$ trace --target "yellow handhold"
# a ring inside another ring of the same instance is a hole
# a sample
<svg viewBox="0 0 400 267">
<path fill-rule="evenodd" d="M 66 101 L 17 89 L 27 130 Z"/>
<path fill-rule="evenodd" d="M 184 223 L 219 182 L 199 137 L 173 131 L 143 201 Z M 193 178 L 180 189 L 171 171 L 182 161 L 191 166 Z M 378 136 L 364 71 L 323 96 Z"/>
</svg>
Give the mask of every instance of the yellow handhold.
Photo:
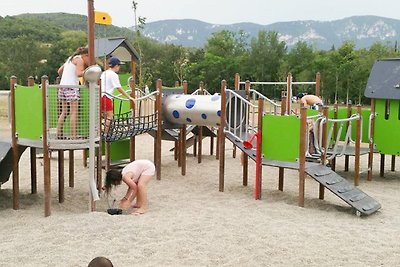
<svg viewBox="0 0 400 267">
<path fill-rule="evenodd" d="M 107 25 L 111 25 L 112 23 L 112 19 L 110 15 L 108 13 L 104 12 L 95 11 L 95 24 Z"/>
</svg>

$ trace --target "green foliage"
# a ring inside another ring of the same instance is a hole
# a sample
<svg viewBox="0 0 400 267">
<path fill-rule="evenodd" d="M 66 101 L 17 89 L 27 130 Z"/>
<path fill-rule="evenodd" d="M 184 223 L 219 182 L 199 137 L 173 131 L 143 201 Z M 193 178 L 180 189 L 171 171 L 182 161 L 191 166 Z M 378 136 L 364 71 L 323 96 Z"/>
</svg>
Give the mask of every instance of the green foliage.
<svg viewBox="0 0 400 267">
<path fill-rule="evenodd" d="M 56 41 L 61 31 L 61 28 L 51 23 L 28 18 L 24 18 L 10 17 L 8 16 L 4 18 L 0 18 L 0 39 L 14 39 L 22 36 L 26 36 L 32 40 L 39 41 L 45 43 L 50 43 Z"/>
<path fill-rule="evenodd" d="M 203 48 L 188 48 L 180 46 L 160 43 L 141 35 L 140 28 L 135 32 L 128 29 L 112 26 L 96 25 L 95 32 L 97 38 L 121 36 L 128 38 L 140 55 L 141 61 L 136 65 L 137 83 L 140 88 L 147 84 L 152 90 L 157 79 L 161 78 L 164 86 L 174 87 L 176 81 L 188 80 L 190 92 L 196 89 L 202 81 L 209 92 L 220 92 L 221 80 L 226 79 L 229 88 L 233 88 L 235 72 L 241 73 L 242 81 L 248 79 L 254 81 L 285 81 L 288 71 L 292 73 L 293 81 L 314 81 L 317 72 L 321 72 L 321 92 L 324 99 L 330 103 L 351 100 L 355 103 L 368 103 L 363 94 L 373 62 L 378 59 L 399 57 L 399 52 L 388 44 L 376 43 L 368 49 L 355 50 L 355 43 L 345 42 L 339 47 L 332 46 L 330 51 L 316 50 L 306 42 L 299 42 L 290 50 L 286 48 L 286 43 L 280 40 L 277 32 L 260 31 L 249 43 L 245 32 L 236 33 L 225 31 L 214 33 Z M 39 80 L 41 75 L 47 74 L 52 82 L 57 77 L 57 69 L 76 48 L 87 44 L 87 23 L 86 16 L 61 13 L 51 14 L 26 14 L 13 17 L 0 18 L 0 89 L 8 88 L 9 76 L 18 75 L 18 83 L 25 84 L 28 76 L 32 75 Z M 274 98 L 279 98 L 283 86 L 277 86 L 270 90 L 270 86 L 260 86 L 255 89 L 263 90 L 262 93 Z M 315 86 L 293 86 L 294 93 L 302 91 L 314 94 Z M 124 66 L 124 71 L 129 71 L 128 66 Z M 139 24 L 145 24 L 144 19 Z"/>
</svg>

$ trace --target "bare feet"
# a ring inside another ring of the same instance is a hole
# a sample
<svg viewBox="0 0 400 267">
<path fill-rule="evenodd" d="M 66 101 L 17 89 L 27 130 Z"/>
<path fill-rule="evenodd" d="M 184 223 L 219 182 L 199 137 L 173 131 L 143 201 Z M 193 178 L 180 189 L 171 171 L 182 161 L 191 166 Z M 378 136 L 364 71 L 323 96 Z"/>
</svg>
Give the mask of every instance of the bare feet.
<svg viewBox="0 0 400 267">
<path fill-rule="evenodd" d="M 119 204 L 120 208 L 124 209 L 128 209 L 130 206 L 130 202 L 127 200 L 123 199 L 122 201 L 121 199 L 120 206 Z"/>
<path fill-rule="evenodd" d="M 138 209 L 131 214 L 134 215 L 141 215 L 147 212 L 146 211 L 145 209 L 138 208 L 140 209 Z"/>
<path fill-rule="evenodd" d="M 140 208 L 140 204 L 139 206 L 137 203 L 134 204 L 130 207 L 135 208 Z"/>
</svg>

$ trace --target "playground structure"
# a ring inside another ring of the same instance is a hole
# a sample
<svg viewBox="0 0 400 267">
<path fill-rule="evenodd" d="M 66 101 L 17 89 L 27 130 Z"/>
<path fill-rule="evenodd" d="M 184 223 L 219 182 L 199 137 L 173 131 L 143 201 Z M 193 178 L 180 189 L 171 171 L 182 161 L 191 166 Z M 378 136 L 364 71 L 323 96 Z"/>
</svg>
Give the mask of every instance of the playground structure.
<svg viewBox="0 0 400 267">
<path fill-rule="evenodd" d="M 161 179 L 161 151 L 162 131 L 169 127 L 181 129 L 178 135 L 178 162 L 182 168 L 182 176 L 186 170 L 186 136 L 187 124 L 202 126 L 214 126 L 218 129 L 217 156 L 220 160 L 219 177 L 219 190 L 224 192 L 225 137 L 244 152 L 243 177 L 243 185 L 247 185 L 248 157 L 256 161 L 256 175 L 255 198 L 261 199 L 262 175 L 262 166 L 271 166 L 279 168 L 279 190 L 283 190 L 284 168 L 299 170 L 299 205 L 304 207 L 304 178 L 307 173 L 321 184 L 319 196 L 323 200 L 325 186 L 362 214 L 368 215 L 380 208 L 379 204 L 370 197 L 350 184 L 344 179 L 325 166 L 327 159 L 334 159 L 340 150 L 337 146 L 340 136 L 344 136 L 345 145 L 349 142 L 354 127 L 349 127 L 353 122 L 357 122 L 356 133 L 357 141 L 361 138 L 361 123 L 360 108 L 357 109 L 357 115 L 346 119 L 329 119 L 327 107 L 323 109 L 323 114 L 313 114 L 308 116 L 305 108 L 299 116 L 285 114 L 284 109 L 285 105 L 280 106 L 254 90 L 250 89 L 250 82 L 246 83 L 245 90 L 230 90 L 226 88 L 226 82 L 221 82 L 221 95 L 184 95 L 181 90 L 176 91 L 168 89 L 162 90 L 162 83 L 159 79 L 156 84 L 156 91 L 149 95 L 137 98 L 137 105 L 133 108 L 123 99 L 114 95 L 114 108 L 119 110 L 115 118 L 118 122 L 113 122 L 114 126 L 110 127 L 111 133 L 103 133 L 103 140 L 112 144 L 116 141 L 134 138 L 138 134 L 154 131 L 154 158 L 157 174 L 157 179 Z M 306 133 L 307 120 L 315 119 L 315 139 L 318 155 L 312 155 L 308 150 L 310 139 Z M 347 124 L 346 133 L 342 135 L 340 130 L 333 135 L 332 131 L 337 123 Z M 130 114 L 123 120 L 119 120 L 120 114 Z M 320 162 L 306 162 L 306 158 L 316 160 Z M 187 92 L 187 82 L 183 82 L 183 88 Z M 359 142 L 356 141 L 356 151 L 359 150 Z M 327 148 L 332 142 L 331 151 Z M 285 96 L 281 102 L 285 104 Z M 327 131 L 329 123 L 331 130 Z"/>
<path fill-rule="evenodd" d="M 380 204 L 338 175 L 332 170 L 325 166 L 327 160 L 334 161 L 336 157 L 351 152 L 355 157 L 355 175 L 354 184 L 359 185 L 359 164 L 361 135 L 361 107 L 357 108 L 357 114 L 346 118 L 338 119 L 336 112 L 335 118 L 330 118 L 327 107 L 323 107 L 323 113 L 307 116 L 307 109 L 302 108 L 300 116 L 289 115 L 290 112 L 285 112 L 285 104 L 281 105 L 280 116 L 277 112 L 268 114 L 263 112 L 263 99 L 259 99 L 256 105 L 242 98 L 241 102 L 255 112 L 258 104 L 258 114 L 263 114 L 262 118 L 258 117 L 258 125 L 251 130 L 238 134 L 226 126 L 226 137 L 244 152 L 243 177 L 243 185 L 247 185 L 247 166 L 249 157 L 256 162 L 255 199 L 261 198 L 262 172 L 262 166 L 279 167 L 279 190 L 283 190 L 284 176 L 284 168 L 299 170 L 299 206 L 304 206 L 304 186 L 306 173 L 320 183 L 319 198 L 323 200 L 325 187 L 355 209 L 357 214 L 369 215 L 380 208 Z M 311 155 L 308 150 L 309 142 L 307 122 L 314 119 L 314 141 L 318 154 Z M 223 191 L 224 176 L 220 171 L 220 191 Z M 291 93 L 283 94 L 282 103 L 287 103 L 285 97 Z M 249 91 L 250 82 L 245 83 L 245 90 Z M 349 148 L 350 142 L 354 142 L 354 148 Z M 343 142 L 343 146 L 339 148 L 339 141 Z M 355 133 L 355 141 L 350 137 Z M 231 94 L 237 91 L 226 90 Z M 256 149 L 251 149 L 251 142 Z M 309 162 L 305 159 L 315 161 L 319 162 Z M 288 92 L 291 87 L 287 86 Z M 356 127 L 351 126 L 355 123 Z"/>
<path fill-rule="evenodd" d="M 301 84 L 316 85 L 316 95 L 319 96 L 320 77 L 318 73 L 315 82 L 295 83 L 289 73 L 286 83 L 272 83 L 264 82 L 264 84 L 286 84 L 287 89 L 282 96 L 282 104 L 278 105 L 255 90 L 250 89 L 252 82 L 245 81 L 245 90 L 239 90 L 241 82 L 239 76 L 235 80 L 235 90 L 228 90 L 225 80 L 221 82 L 221 95 L 186 95 L 181 92 L 162 90 L 162 83 L 159 79 L 156 84 L 156 91 L 149 95 L 137 97 L 137 106 L 133 105 L 118 96 L 114 96 L 114 111 L 116 115 L 110 122 L 110 130 L 100 135 L 102 127 L 99 110 L 95 105 L 100 95 L 93 78 L 91 84 L 94 97 L 85 96 L 89 107 L 84 114 L 90 114 L 87 124 L 79 129 L 79 138 L 75 140 L 59 140 L 54 131 L 54 121 L 48 118 L 56 118 L 58 104 L 55 98 L 56 85 L 49 85 L 43 76 L 41 90 L 16 90 L 15 78 L 11 84 L 12 122 L 12 147 L 0 143 L 8 152 L 0 157 L 0 164 L 7 163 L 7 159 L 12 158 L 13 174 L 13 207 L 18 210 L 18 158 L 26 147 L 30 147 L 32 174 L 36 166 L 34 157 L 36 148 L 42 148 L 44 153 L 45 193 L 45 216 L 50 215 L 50 171 L 49 150 L 57 150 L 59 157 L 59 202 L 63 201 L 63 150 L 70 150 L 70 167 L 73 166 L 73 150 L 91 148 L 90 171 L 93 176 L 89 178 L 91 190 L 90 199 L 91 211 L 95 208 L 94 201 L 98 196 L 94 178 L 97 174 L 97 189 L 101 184 L 101 138 L 105 141 L 106 169 L 110 166 L 111 143 L 116 144 L 120 141 L 129 140 L 129 160 L 135 160 L 135 135 L 154 132 L 154 160 L 156 167 L 157 179 L 161 179 L 161 145 L 163 130 L 168 129 L 180 129 L 175 141 L 183 176 L 186 168 L 186 134 L 191 125 L 214 127 L 218 129 L 217 154 L 220 163 L 219 172 L 219 190 L 224 192 L 225 137 L 244 152 L 243 167 L 243 185 L 247 185 L 248 157 L 256 161 L 255 198 L 261 199 L 262 177 L 262 166 L 279 167 L 279 190 L 283 190 L 285 168 L 299 170 L 299 206 L 304 206 L 305 175 L 309 175 L 320 184 L 319 198 L 324 199 L 324 187 L 328 189 L 355 209 L 358 214 L 369 215 L 380 208 L 380 204 L 325 166 L 328 159 L 334 161 L 337 155 L 344 154 L 352 140 L 353 129 L 356 128 L 354 145 L 355 166 L 359 166 L 361 131 L 361 111 L 358 107 L 355 115 L 344 118 L 330 118 L 327 108 L 323 108 L 321 113 L 308 115 L 306 109 L 302 108 L 297 116 L 292 115 L 292 85 Z M 112 54 L 122 58 L 130 55 L 132 77 L 135 77 L 134 69 L 137 56 L 128 44 L 117 38 L 95 44 L 93 26 L 93 7 L 89 5 L 89 56 L 93 65 L 95 61 L 95 52 L 100 51 L 98 56 L 106 58 Z M 30 131 L 16 118 L 24 118 L 24 114 L 31 116 L 38 116 L 40 130 Z M 22 91 L 26 94 L 33 93 L 37 96 L 23 96 L 30 99 L 42 99 L 42 103 L 34 105 L 31 109 L 17 102 L 22 98 L 18 95 Z M 314 120 L 314 141 L 318 153 L 311 153 L 307 149 L 311 140 L 307 133 L 307 120 Z M 129 87 L 135 89 L 135 80 L 130 78 Z M 337 127 L 346 129 L 343 133 L 335 131 Z M 343 142 L 342 150 L 338 148 L 339 140 Z M 136 91 L 131 89 L 131 96 L 136 97 Z M 187 92 L 187 83 L 183 83 L 183 90 Z M 36 183 L 36 176 L 32 175 L 32 181 Z M 32 183 L 32 192 L 36 191 L 34 183 Z M 306 162 L 307 158 L 318 162 Z M 110 47 L 106 45 L 111 42 L 115 44 Z M 96 154 L 97 164 L 93 161 Z M 82 85 L 82 91 L 88 89 Z M 356 127 L 351 127 L 352 123 L 356 123 Z M 354 181 L 358 186 L 358 177 Z M 386 104 L 385 118 L 388 109 Z M 204 132 L 200 129 L 199 136 Z M 373 134 L 373 130 L 367 132 Z"/>
<path fill-rule="evenodd" d="M 368 135 L 370 143 L 369 148 L 369 158 L 368 163 L 370 167 L 368 171 L 368 180 L 372 180 L 372 170 L 373 154 L 376 150 L 381 156 L 380 167 L 380 177 L 384 176 L 385 155 L 391 155 L 392 162 L 390 170 L 395 171 L 395 157 L 400 155 L 400 143 L 398 140 L 398 134 L 400 127 L 400 94 L 399 75 L 400 59 L 389 59 L 387 60 L 377 60 L 373 66 L 367 84 L 364 94 L 366 97 L 371 98 L 370 130 Z"/>
</svg>

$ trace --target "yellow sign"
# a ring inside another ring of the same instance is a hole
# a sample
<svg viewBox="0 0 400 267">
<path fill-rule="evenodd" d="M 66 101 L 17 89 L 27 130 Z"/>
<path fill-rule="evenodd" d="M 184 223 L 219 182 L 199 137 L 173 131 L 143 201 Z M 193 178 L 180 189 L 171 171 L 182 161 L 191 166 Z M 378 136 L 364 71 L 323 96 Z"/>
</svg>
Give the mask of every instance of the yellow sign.
<svg viewBox="0 0 400 267">
<path fill-rule="evenodd" d="M 112 23 L 112 19 L 108 13 L 104 12 L 95 11 L 95 24 L 107 25 L 111 25 Z"/>
</svg>

